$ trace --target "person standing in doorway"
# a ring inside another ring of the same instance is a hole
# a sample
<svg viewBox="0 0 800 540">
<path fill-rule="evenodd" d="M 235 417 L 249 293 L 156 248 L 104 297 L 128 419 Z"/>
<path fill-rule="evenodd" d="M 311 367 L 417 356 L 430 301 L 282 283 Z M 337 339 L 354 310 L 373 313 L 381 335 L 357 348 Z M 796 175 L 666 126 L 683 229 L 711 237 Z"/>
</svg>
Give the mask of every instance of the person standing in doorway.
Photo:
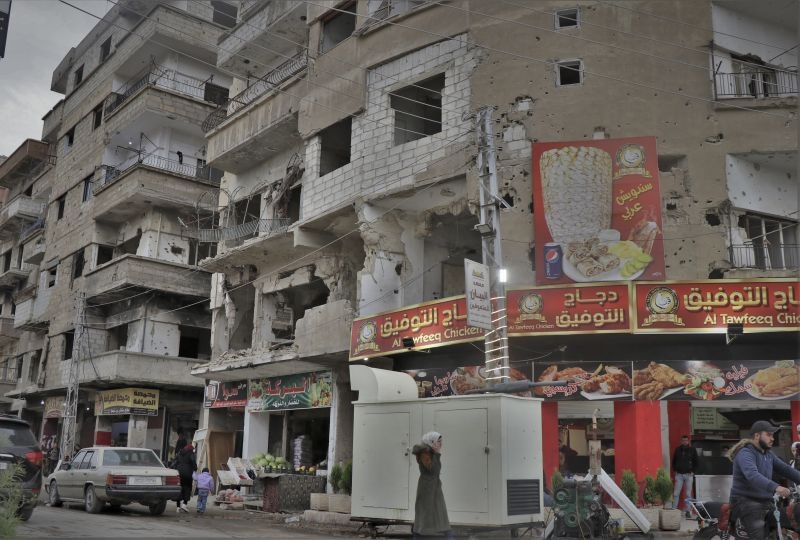
<svg viewBox="0 0 800 540">
<path fill-rule="evenodd" d="M 177 512 L 183 511 L 188 513 L 188 504 L 191 499 L 193 475 L 197 470 L 196 459 L 195 461 L 194 447 L 190 444 L 188 444 L 179 451 L 176 460 L 176 467 L 180 477 L 181 493 L 181 497 L 177 504 Z"/>
<path fill-rule="evenodd" d="M 453 535 L 451 529 L 440 478 L 441 466 L 441 454 L 443 439 L 440 433 L 433 431 L 423 435 L 421 443 L 413 447 L 412 452 L 416 457 L 420 472 L 416 495 L 414 524 L 412 530 L 414 539 L 432 536 L 442 536 L 452 539 Z"/>
<path fill-rule="evenodd" d="M 696 450 L 691 445 L 688 434 L 681 437 L 681 444 L 675 449 L 672 461 L 672 464 L 675 475 L 675 484 L 673 498 L 673 509 L 679 508 L 681 491 L 685 488 L 685 493 L 684 498 L 691 498 L 694 475 L 697 469 L 699 460 Z M 686 517 L 690 518 L 690 513 L 687 507 L 686 513 Z"/>
</svg>

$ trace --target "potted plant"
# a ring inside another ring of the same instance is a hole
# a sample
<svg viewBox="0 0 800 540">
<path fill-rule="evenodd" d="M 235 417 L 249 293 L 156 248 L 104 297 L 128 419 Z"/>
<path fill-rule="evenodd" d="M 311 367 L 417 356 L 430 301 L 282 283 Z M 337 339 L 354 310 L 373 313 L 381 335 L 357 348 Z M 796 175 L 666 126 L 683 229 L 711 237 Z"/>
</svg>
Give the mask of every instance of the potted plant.
<svg viewBox="0 0 800 540">
<path fill-rule="evenodd" d="M 636 480 L 634 473 L 630 470 L 624 470 L 619 478 L 619 484 L 620 488 L 629 500 L 636 506 L 638 502 L 639 486 Z M 621 508 L 609 508 L 610 517 L 620 522 L 625 530 L 635 530 L 637 527 L 630 519 Z"/>
<path fill-rule="evenodd" d="M 653 526 L 657 526 L 659 522 L 659 508 L 655 505 L 659 505 L 659 497 L 655 486 L 656 484 L 655 478 L 648 474 L 644 479 L 644 490 L 642 496 L 644 503 L 643 507 L 639 509 Z"/>
<path fill-rule="evenodd" d="M 328 500 L 329 510 L 333 512 L 346 513 L 350 513 L 351 507 L 351 501 L 350 492 L 352 480 L 352 464 L 348 463 L 345 465 L 338 464 L 330 471 L 333 478 L 334 472 L 338 467 L 339 471 L 335 485 L 331 477 L 331 483 L 334 488 L 334 494 L 329 495 Z"/>
<path fill-rule="evenodd" d="M 673 495 L 673 483 L 667 471 L 663 468 L 659 468 L 656 476 L 654 488 L 658 494 L 663 504 L 664 508 L 660 510 L 659 522 L 661 530 L 679 530 L 681 524 L 682 518 L 680 509 L 668 508 L 668 503 Z"/>
</svg>

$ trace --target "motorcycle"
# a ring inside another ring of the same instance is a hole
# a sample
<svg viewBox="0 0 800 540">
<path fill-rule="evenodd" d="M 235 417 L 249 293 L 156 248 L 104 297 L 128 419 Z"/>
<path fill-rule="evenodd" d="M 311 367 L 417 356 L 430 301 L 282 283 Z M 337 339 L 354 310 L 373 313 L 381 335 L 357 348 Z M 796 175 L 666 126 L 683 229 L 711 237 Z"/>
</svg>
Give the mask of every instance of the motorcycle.
<svg viewBox="0 0 800 540">
<path fill-rule="evenodd" d="M 732 537 L 739 539 L 747 539 L 748 535 L 738 518 L 732 523 L 731 507 L 729 503 L 713 502 L 704 502 L 687 498 L 686 502 L 697 517 L 699 527 L 692 540 L 710 540 L 716 538 L 723 540 L 728 540 Z M 768 537 L 773 537 L 779 540 L 800 540 L 800 494 L 797 489 L 793 489 L 791 495 L 785 502 L 776 495 L 773 500 L 772 509 L 767 518 L 767 525 L 770 531 Z"/>
</svg>

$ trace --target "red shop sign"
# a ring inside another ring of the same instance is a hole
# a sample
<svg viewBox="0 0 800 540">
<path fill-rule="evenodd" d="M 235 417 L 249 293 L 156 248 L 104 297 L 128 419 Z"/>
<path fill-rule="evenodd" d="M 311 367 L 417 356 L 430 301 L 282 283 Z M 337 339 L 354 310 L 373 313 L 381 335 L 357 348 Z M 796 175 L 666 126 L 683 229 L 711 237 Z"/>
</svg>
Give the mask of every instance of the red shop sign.
<svg viewBox="0 0 800 540">
<path fill-rule="evenodd" d="M 553 286 L 508 290 L 507 295 L 507 307 L 508 335 L 513 336 L 544 334 L 611 333 L 629 333 L 632 328 L 629 283 L 582 284 Z"/>
<path fill-rule="evenodd" d="M 638 333 L 659 332 L 724 332 L 730 324 L 742 324 L 745 332 L 766 331 L 797 331 L 800 327 L 800 282 L 793 279 L 761 279 L 757 280 L 709 280 L 689 282 L 635 283 L 634 288 L 634 298 L 636 315 L 634 331 Z"/>
</svg>

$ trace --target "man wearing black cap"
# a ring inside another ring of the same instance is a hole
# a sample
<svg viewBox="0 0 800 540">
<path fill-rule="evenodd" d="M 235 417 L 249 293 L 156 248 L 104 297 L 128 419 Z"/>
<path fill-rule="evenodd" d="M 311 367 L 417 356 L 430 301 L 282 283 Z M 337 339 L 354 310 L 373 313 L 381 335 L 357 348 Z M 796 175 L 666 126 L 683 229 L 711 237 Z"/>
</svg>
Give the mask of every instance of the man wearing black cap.
<svg viewBox="0 0 800 540">
<path fill-rule="evenodd" d="M 774 434 L 781 427 L 760 419 L 752 425 L 750 432 L 751 438 L 740 441 L 731 452 L 733 463 L 733 479 L 730 497 L 732 512 L 739 519 L 749 535 L 750 540 L 763 540 L 766 536 L 766 520 L 772 509 L 773 496 L 787 497 L 791 494 L 789 489 L 778 484 L 772 480 L 773 472 L 796 483 L 800 483 L 800 471 L 795 470 L 771 452 L 774 440 Z"/>
</svg>

